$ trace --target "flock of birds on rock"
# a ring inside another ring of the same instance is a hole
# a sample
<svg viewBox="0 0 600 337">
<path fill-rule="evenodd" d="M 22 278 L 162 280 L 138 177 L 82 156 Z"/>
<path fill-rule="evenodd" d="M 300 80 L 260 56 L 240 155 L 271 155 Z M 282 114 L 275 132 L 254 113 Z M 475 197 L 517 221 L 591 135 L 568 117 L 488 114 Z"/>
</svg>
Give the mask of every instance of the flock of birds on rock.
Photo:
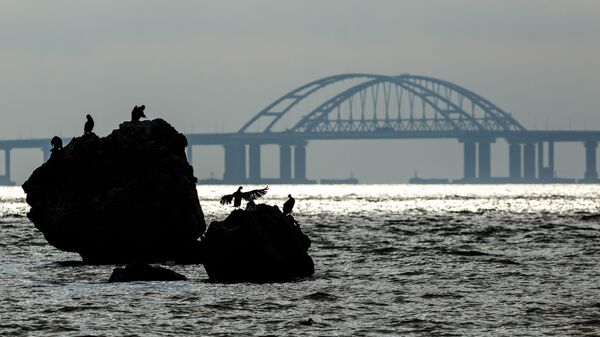
<svg viewBox="0 0 600 337">
<path fill-rule="evenodd" d="M 131 122 L 138 122 L 142 118 L 147 118 L 145 114 L 144 115 L 145 105 L 138 106 L 136 105 L 133 109 L 131 113 Z M 86 121 L 84 125 L 84 136 L 92 133 L 95 124 L 93 119 L 91 115 L 87 113 L 86 117 Z M 53 154 L 58 152 L 62 150 L 63 144 L 62 140 L 59 136 L 54 136 L 51 141 L 52 148 L 51 151 Z"/>
<path fill-rule="evenodd" d="M 219 202 L 223 205 L 231 204 L 233 200 L 233 207 L 237 208 L 241 206 L 242 199 L 248 201 L 246 208 L 246 210 L 251 211 L 256 210 L 256 205 L 254 204 L 254 200 L 263 196 L 268 192 L 268 186 L 262 189 L 257 189 L 246 192 L 242 192 L 243 186 L 239 186 L 236 192 L 222 196 Z M 288 193 L 288 199 L 283 205 L 283 214 L 288 215 L 292 213 L 293 208 L 295 204 L 295 199 Z"/>
<path fill-rule="evenodd" d="M 249 201 L 245 210 L 252 211 L 256 209 L 255 199 L 259 198 L 266 194 L 268 190 L 268 186 L 262 189 L 257 189 L 246 192 L 242 192 L 243 187 L 239 186 L 238 190 L 234 193 L 225 195 L 219 200 L 222 205 L 230 204 L 233 200 L 233 207 L 238 209 L 241 205 L 242 199 Z M 136 104 L 131 113 L 131 122 L 137 122 L 142 118 L 147 118 L 144 113 L 145 105 L 137 106 Z M 52 148 L 51 151 L 53 155 L 63 149 L 63 143 L 61 138 L 57 136 L 54 136 L 51 141 Z M 283 215 L 290 215 L 295 204 L 295 199 L 288 193 L 288 200 L 283 205 Z M 86 117 L 86 121 L 84 125 L 84 135 L 91 134 L 94 127 L 94 121 L 91 115 L 87 113 Z"/>
</svg>

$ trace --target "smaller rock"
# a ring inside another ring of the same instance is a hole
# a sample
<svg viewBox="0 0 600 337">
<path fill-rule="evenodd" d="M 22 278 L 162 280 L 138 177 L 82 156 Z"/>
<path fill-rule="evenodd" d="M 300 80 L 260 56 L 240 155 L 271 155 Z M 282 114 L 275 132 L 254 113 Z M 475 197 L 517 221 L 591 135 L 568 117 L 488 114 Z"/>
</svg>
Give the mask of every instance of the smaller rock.
<svg viewBox="0 0 600 337">
<path fill-rule="evenodd" d="M 115 268 L 108 281 L 109 282 L 121 282 L 144 281 L 176 281 L 187 280 L 185 276 L 169 269 L 158 266 L 153 266 L 143 263 L 133 263 L 128 265 L 124 268 Z"/>
<path fill-rule="evenodd" d="M 314 274 L 314 263 L 308 252 L 311 242 L 307 235 L 303 233 L 292 216 L 283 214 L 277 206 L 271 206 L 264 204 L 259 204 L 254 211 L 234 210 L 224 221 L 211 223 L 200 244 L 202 262 L 210 280 L 217 282 L 283 282 L 303 277 L 308 277 Z"/>
</svg>

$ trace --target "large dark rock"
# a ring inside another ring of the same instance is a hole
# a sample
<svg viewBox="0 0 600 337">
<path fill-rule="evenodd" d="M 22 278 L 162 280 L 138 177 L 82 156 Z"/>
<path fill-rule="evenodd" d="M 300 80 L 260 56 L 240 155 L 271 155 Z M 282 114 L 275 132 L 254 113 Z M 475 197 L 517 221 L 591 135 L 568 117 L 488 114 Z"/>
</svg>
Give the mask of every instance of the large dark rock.
<svg viewBox="0 0 600 337">
<path fill-rule="evenodd" d="M 212 222 L 201 242 L 200 248 L 204 266 L 210 279 L 219 282 L 262 282 L 285 281 L 295 278 L 309 276 L 314 273 L 314 264 L 307 251 L 310 246 L 310 239 L 304 234 L 291 216 L 286 216 L 275 206 L 260 204 L 255 211 L 234 210 L 223 222 Z"/>
<path fill-rule="evenodd" d="M 35 171 L 23 185 L 31 209 L 27 216 L 43 234 L 50 244 L 61 250 L 79 253 L 86 263 L 126 263 L 136 261 L 153 261 L 178 260 L 199 255 L 188 252 L 198 246 L 197 238 L 205 231 L 206 225 L 197 194 L 193 169 L 188 163 L 185 156 L 186 138 L 161 118 L 150 121 L 123 123 L 107 137 L 103 138 L 90 134 L 75 138 L 60 151 L 54 152 L 49 160 Z"/>
<path fill-rule="evenodd" d="M 143 263 L 132 263 L 123 268 L 115 268 L 112 273 L 108 281 L 109 282 L 121 282 L 144 281 L 176 281 L 187 280 L 185 276 L 169 269 L 158 266 L 153 266 Z"/>
</svg>

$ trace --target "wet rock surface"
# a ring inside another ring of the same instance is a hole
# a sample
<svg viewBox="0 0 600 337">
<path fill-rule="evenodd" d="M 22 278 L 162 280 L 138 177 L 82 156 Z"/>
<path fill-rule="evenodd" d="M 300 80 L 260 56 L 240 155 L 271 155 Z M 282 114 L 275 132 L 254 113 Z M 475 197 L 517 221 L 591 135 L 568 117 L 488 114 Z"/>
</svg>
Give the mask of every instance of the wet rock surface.
<svg viewBox="0 0 600 337">
<path fill-rule="evenodd" d="M 275 206 L 259 204 L 255 211 L 235 210 L 222 222 L 212 222 L 201 242 L 200 247 L 203 263 L 210 280 L 220 282 L 266 282 L 287 281 L 295 278 L 311 276 L 314 272 L 314 266 L 312 258 L 308 255 L 307 251 L 310 246 L 310 239 L 304 234 L 291 216 L 286 216 Z"/>
<path fill-rule="evenodd" d="M 28 217 L 43 234 L 49 243 L 60 250 L 79 253 L 86 263 L 128 263 L 138 261 L 150 262 L 172 260 L 189 262 L 191 256 L 199 256 L 194 252 L 199 236 L 206 230 L 204 216 L 198 199 L 193 171 L 185 156 L 186 138 L 161 118 L 149 121 L 123 123 L 107 137 L 101 138 L 92 133 L 74 139 L 60 151 L 54 152 L 49 160 L 34 171 L 23 187 L 27 195 L 27 202 L 31 207 Z"/>
<path fill-rule="evenodd" d="M 143 263 L 134 263 L 128 265 L 124 268 L 115 268 L 112 273 L 108 281 L 109 282 L 121 282 L 144 281 L 178 281 L 187 280 L 185 276 L 169 269 L 158 266 L 153 266 Z"/>
</svg>

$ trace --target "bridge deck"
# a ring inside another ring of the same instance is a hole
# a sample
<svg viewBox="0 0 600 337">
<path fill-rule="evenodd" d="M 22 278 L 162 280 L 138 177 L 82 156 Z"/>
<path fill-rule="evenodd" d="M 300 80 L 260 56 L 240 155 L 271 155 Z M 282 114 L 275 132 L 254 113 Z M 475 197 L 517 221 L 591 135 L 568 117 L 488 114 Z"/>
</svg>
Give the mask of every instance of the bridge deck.
<svg viewBox="0 0 600 337">
<path fill-rule="evenodd" d="M 333 132 L 299 133 L 286 132 L 270 133 L 222 133 L 200 134 L 186 134 L 189 143 L 193 145 L 223 145 L 233 142 L 269 144 L 279 144 L 288 142 L 318 140 L 364 140 L 387 139 L 448 139 L 469 140 L 494 140 L 502 138 L 510 142 L 526 143 L 546 141 L 563 142 L 580 142 L 593 141 L 600 142 L 600 131 L 569 131 L 553 130 L 543 131 L 534 131 L 463 132 L 449 131 L 424 131 L 402 132 L 388 131 L 366 132 Z M 0 149 L 38 148 L 43 149 L 50 149 L 50 138 L 40 138 L 36 139 L 12 139 L 0 140 Z"/>
</svg>

